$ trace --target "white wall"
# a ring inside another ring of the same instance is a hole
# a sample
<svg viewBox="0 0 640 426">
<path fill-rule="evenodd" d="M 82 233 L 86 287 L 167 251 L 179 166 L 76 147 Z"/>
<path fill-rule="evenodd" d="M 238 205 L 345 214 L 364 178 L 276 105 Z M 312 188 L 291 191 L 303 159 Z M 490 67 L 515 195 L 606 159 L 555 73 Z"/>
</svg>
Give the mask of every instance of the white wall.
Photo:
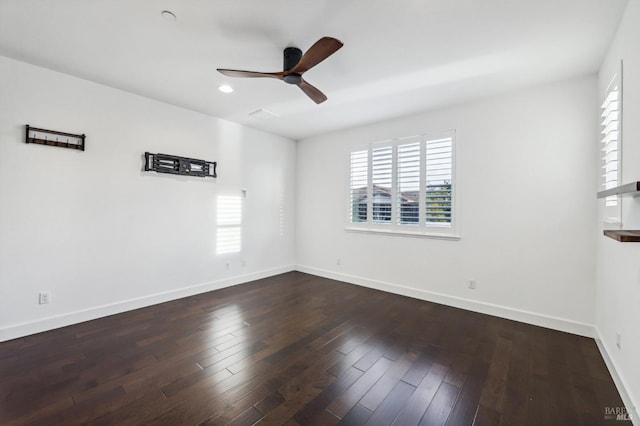
<svg viewBox="0 0 640 426">
<path fill-rule="evenodd" d="M 292 269 L 294 264 L 294 244 L 295 142 L 59 73 L 0 57 L 0 341 L 74 322 L 192 294 Z M 217 256 L 215 251 L 217 195 L 240 195 L 241 188 L 248 191 L 244 201 L 243 248 L 240 254 Z M 218 179 L 173 176 L 142 172 L 144 151 L 200 158 L 218 162 Z M 24 125 L 87 134 L 86 152 L 24 143 Z M 51 291 L 51 304 L 38 306 L 38 291 Z"/>
<path fill-rule="evenodd" d="M 595 276 L 594 265 L 597 215 L 594 190 L 596 171 L 592 166 L 596 157 L 596 78 L 589 76 L 511 93 L 444 110 L 430 112 L 300 141 L 297 153 L 297 262 L 301 270 L 416 297 L 591 336 L 594 320 Z M 461 240 L 455 241 L 346 232 L 344 228 L 347 216 L 348 156 L 350 146 L 389 138 L 456 129 L 458 149 L 460 221 Z M 477 290 L 467 289 L 466 279 L 477 279 Z"/>
<path fill-rule="evenodd" d="M 597 278 L 596 325 L 600 343 L 611 366 L 615 366 L 615 370 L 628 393 L 628 404 L 637 406 L 640 396 L 640 330 L 640 243 L 620 243 L 602 235 L 603 227 L 600 223 L 597 242 Z M 640 180 L 640 11 L 640 0 L 630 0 L 619 29 L 600 71 L 599 78 L 599 88 L 601 95 L 605 91 L 616 66 L 623 60 L 622 184 Z M 640 229 L 640 198 L 622 197 L 622 229 Z M 622 335 L 621 349 L 616 348 L 616 332 Z"/>
</svg>

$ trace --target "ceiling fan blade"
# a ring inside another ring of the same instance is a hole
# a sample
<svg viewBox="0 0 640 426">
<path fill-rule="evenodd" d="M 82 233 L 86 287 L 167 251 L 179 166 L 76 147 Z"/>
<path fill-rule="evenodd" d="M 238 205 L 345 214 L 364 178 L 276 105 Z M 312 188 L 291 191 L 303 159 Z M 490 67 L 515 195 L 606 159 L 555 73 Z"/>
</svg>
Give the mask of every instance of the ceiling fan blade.
<svg viewBox="0 0 640 426">
<path fill-rule="evenodd" d="M 317 105 L 327 100 L 327 97 L 318 89 L 304 80 L 305 79 L 301 79 L 301 81 L 298 85 L 306 95 L 312 99 Z"/>
<path fill-rule="evenodd" d="M 247 77 L 254 78 L 267 77 L 281 79 L 285 73 L 283 72 L 275 72 L 271 73 L 263 72 L 246 71 L 242 70 L 222 69 L 217 69 L 217 71 L 227 76 L 234 77 Z"/>
<path fill-rule="evenodd" d="M 303 55 L 300 60 L 288 73 L 296 73 L 301 74 L 305 72 L 330 56 L 343 46 L 343 42 L 331 37 L 323 37 L 308 49 Z"/>
</svg>

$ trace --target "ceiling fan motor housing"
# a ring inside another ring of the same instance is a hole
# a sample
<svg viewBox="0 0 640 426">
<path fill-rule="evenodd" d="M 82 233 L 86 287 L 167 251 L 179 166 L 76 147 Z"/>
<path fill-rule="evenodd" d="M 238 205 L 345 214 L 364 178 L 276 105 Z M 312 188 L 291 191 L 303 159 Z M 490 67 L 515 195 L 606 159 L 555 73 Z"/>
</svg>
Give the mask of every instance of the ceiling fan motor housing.
<svg viewBox="0 0 640 426">
<path fill-rule="evenodd" d="M 300 60 L 302 56 L 302 51 L 295 47 L 288 47 L 284 49 L 284 57 L 283 70 L 286 71 L 292 68 L 297 65 Z"/>
<path fill-rule="evenodd" d="M 300 60 L 302 56 L 302 52 L 300 49 L 293 47 L 288 47 L 284 49 L 284 63 L 283 65 L 284 71 L 288 71 L 296 65 L 297 65 Z M 287 83 L 296 85 L 301 83 L 302 79 L 301 74 L 297 73 L 292 73 L 287 75 L 283 76 L 283 80 Z"/>
</svg>

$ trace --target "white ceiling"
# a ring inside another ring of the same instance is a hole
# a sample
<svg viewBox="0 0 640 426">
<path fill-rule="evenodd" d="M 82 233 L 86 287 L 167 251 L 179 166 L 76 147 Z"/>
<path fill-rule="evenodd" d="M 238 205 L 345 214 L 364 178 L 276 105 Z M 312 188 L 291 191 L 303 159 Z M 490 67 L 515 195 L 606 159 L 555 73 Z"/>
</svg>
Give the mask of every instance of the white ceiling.
<svg viewBox="0 0 640 426">
<path fill-rule="evenodd" d="M 628 0 L 199 0 L 0 0 L 0 54 L 179 106 L 296 139 L 404 115 L 533 84 L 597 71 Z M 283 47 L 296 46 L 304 51 L 322 36 L 333 36 L 345 42 L 341 50 L 305 74 L 305 79 L 328 95 L 328 101 L 317 106 L 296 87 L 274 79 L 233 79 L 217 73 L 216 67 L 264 71 L 281 71 Z M 263 107 L 279 117 L 262 121 L 247 114 Z M 216 89 L 225 82 L 236 88 L 233 94 L 223 94 Z M 161 10 L 170 10 L 178 17 L 174 23 L 161 17 Z"/>
</svg>

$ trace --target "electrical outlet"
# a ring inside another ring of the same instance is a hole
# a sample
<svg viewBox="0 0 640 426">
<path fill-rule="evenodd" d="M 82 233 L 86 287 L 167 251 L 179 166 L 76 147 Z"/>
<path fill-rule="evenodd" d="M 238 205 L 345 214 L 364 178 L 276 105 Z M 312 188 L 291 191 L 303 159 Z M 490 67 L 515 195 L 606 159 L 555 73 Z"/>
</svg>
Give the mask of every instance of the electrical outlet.
<svg viewBox="0 0 640 426">
<path fill-rule="evenodd" d="M 241 262 L 241 266 L 244 268 L 245 266 L 246 268 L 247 262 L 244 258 Z"/>
<path fill-rule="evenodd" d="M 619 349 L 617 350 L 621 350 L 621 333 L 616 333 L 616 347 Z"/>
<path fill-rule="evenodd" d="M 336 265 L 339 266 L 341 265 L 341 258 L 337 258 L 336 261 Z"/>
<path fill-rule="evenodd" d="M 231 268 L 231 264 L 230 262 L 226 262 L 225 266 L 226 268 L 226 270 L 230 270 Z"/>
<path fill-rule="evenodd" d="M 472 279 L 471 279 L 467 281 L 468 285 L 468 288 L 473 290 L 474 288 L 475 290 L 477 285 L 476 280 Z"/>
<path fill-rule="evenodd" d="M 44 291 L 39 293 L 39 304 L 46 304 L 50 303 L 50 292 L 48 291 Z"/>
</svg>

